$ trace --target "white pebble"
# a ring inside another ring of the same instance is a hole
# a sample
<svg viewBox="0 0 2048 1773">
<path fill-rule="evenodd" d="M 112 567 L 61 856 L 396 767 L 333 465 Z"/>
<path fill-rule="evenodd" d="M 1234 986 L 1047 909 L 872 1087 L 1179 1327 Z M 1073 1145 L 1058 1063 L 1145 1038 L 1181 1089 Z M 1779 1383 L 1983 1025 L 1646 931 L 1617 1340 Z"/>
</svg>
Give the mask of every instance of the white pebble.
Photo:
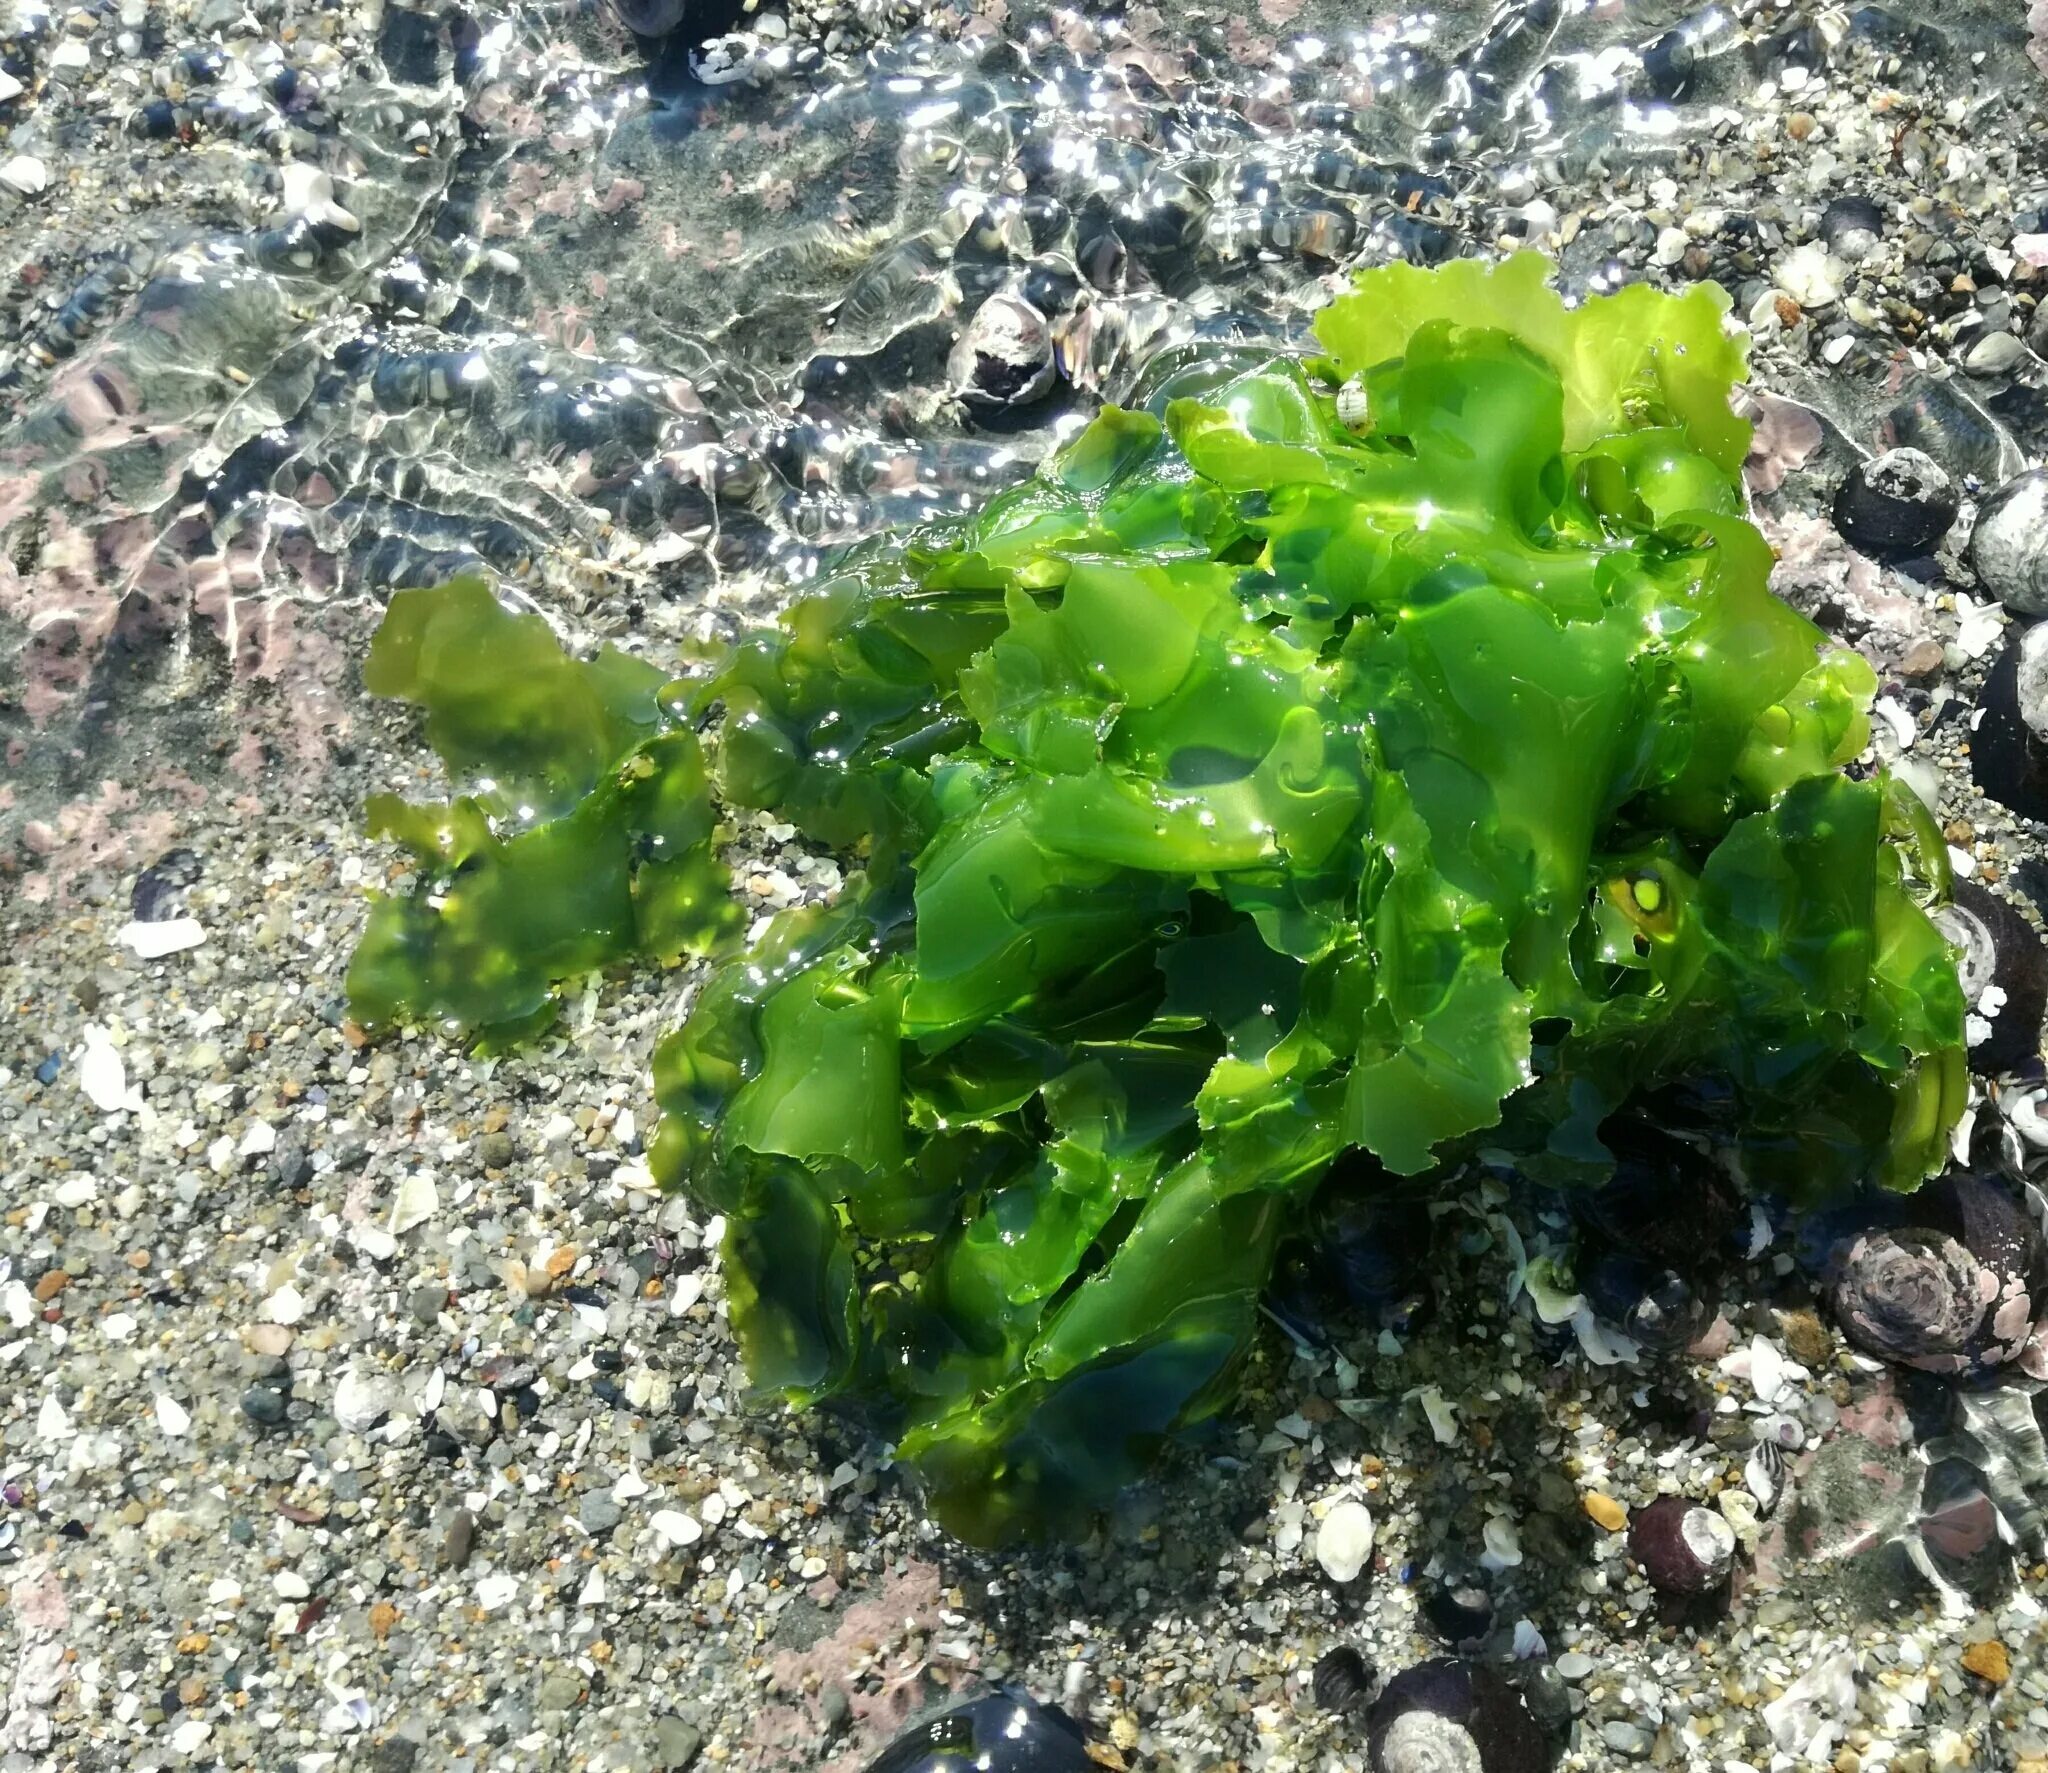
<svg viewBox="0 0 2048 1773">
<path fill-rule="evenodd" d="M 82 1031 L 82 1045 L 76 1055 L 79 1087 L 94 1106 L 107 1113 L 119 1112 L 131 1106 L 124 1064 L 106 1029 L 98 1024 L 86 1024 Z"/>
<path fill-rule="evenodd" d="M 116 940 L 146 962 L 195 948 L 206 940 L 206 932 L 197 919 L 187 916 L 157 921 L 130 921 L 117 932 Z"/>
<path fill-rule="evenodd" d="M 1520 1565 L 1523 1556 L 1514 1522 L 1507 1516 L 1496 1515 L 1488 1519 L 1483 1530 L 1484 1549 L 1480 1561 L 1485 1567 L 1498 1570 Z"/>
<path fill-rule="evenodd" d="M 84 1205 L 97 1198 L 98 1186 L 96 1178 L 89 1175 L 74 1175 L 64 1179 L 53 1191 L 52 1198 L 57 1206 L 70 1210 Z"/>
<path fill-rule="evenodd" d="M 22 196 L 31 196 L 41 193 L 49 183 L 48 169 L 43 161 L 31 155 L 16 155 L 0 165 L 0 184 Z"/>
<path fill-rule="evenodd" d="M 273 1589 L 282 1600 L 304 1600 L 310 1597 L 310 1587 L 305 1578 L 295 1570 L 279 1570 L 273 1577 Z"/>
<path fill-rule="evenodd" d="M 188 1757 L 196 1754 L 210 1738 L 212 1725 L 203 1719 L 189 1718 L 178 1724 L 171 1734 L 170 1743 L 175 1753 Z"/>
<path fill-rule="evenodd" d="M 74 1431 L 71 1421 L 56 1395 L 52 1393 L 46 1395 L 39 1409 L 36 1424 L 37 1434 L 43 1441 L 53 1443 L 70 1438 Z"/>
<path fill-rule="evenodd" d="M 703 1527 L 697 1519 L 679 1510 L 660 1510 L 651 1517 L 651 1524 L 657 1534 L 674 1547 L 683 1547 L 694 1543 L 703 1536 Z"/>
<path fill-rule="evenodd" d="M 1804 309 L 1820 309 L 1832 303 L 1839 297 L 1841 269 L 1822 246 L 1807 244 L 1792 249 L 1779 260 L 1775 268 L 1776 285 Z"/>
<path fill-rule="evenodd" d="M 518 1578 L 510 1574 L 498 1573 L 483 1577 L 476 1586 L 477 1603 L 485 1612 L 495 1611 L 507 1605 L 517 1597 L 519 1590 Z"/>
<path fill-rule="evenodd" d="M 352 1432 L 365 1432 L 390 1413 L 395 1401 L 395 1387 L 389 1379 L 352 1368 L 343 1374 L 336 1387 L 331 1407 L 335 1420 L 344 1428 Z"/>
<path fill-rule="evenodd" d="M 1362 1503 L 1346 1500 L 1334 1505 L 1318 1525 L 1314 1547 L 1316 1559 L 1333 1582 L 1348 1583 L 1359 1575 L 1371 1553 L 1374 1537 L 1374 1525 L 1371 1513 Z"/>
<path fill-rule="evenodd" d="M 181 1437 L 190 1432 L 191 1420 L 189 1413 L 182 1404 L 168 1394 L 158 1393 L 155 1400 L 155 1414 L 158 1425 L 166 1436 Z"/>
<path fill-rule="evenodd" d="M 401 1179 L 393 1202 L 389 1228 L 393 1233 L 401 1235 L 432 1217 L 439 1210 L 438 1189 L 431 1175 L 415 1171 Z"/>
<path fill-rule="evenodd" d="M 296 1325 L 304 1316 L 306 1303 L 302 1294 L 288 1282 L 268 1297 L 259 1308 L 261 1321 L 286 1326 Z"/>
</svg>

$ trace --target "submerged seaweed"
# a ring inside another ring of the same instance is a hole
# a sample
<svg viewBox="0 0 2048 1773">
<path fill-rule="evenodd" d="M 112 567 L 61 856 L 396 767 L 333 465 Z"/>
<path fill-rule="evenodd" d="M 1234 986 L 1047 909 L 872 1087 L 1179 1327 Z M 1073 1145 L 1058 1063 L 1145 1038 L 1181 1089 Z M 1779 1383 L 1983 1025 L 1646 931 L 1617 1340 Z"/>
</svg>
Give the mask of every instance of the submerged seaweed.
<svg viewBox="0 0 2048 1773">
<path fill-rule="evenodd" d="M 863 553 L 698 681 L 675 685 L 612 652 L 580 665 L 473 583 L 399 598 L 377 644 L 370 687 L 421 702 L 450 769 L 491 783 L 445 810 L 379 803 L 372 820 L 423 858 L 427 891 L 380 903 L 349 983 L 364 1020 L 431 1019 L 504 1040 L 548 1015 L 551 983 L 630 956 L 701 952 L 727 935 L 698 726 L 723 714 L 712 750 L 716 792 L 865 861 L 835 904 L 789 911 L 713 974 L 657 1060 L 656 1174 L 724 1216 L 731 1311 L 757 1387 L 799 1403 L 845 1400 L 897 1440 L 947 1526 L 978 1540 L 1074 1524 L 1229 1397 L 1277 1251 L 1334 1159 L 1360 1146 L 1391 1176 L 1425 1176 L 1482 1143 L 1550 1185 L 1597 1187 L 1615 1167 L 1603 1123 L 1677 1085 L 1718 1108 L 1704 1132 L 1753 1184 L 1810 1200 L 1870 1179 L 1909 1189 L 1938 1167 L 1963 1095 L 1962 1000 L 1950 951 L 1923 911 L 1942 888 L 1943 847 L 1913 795 L 1841 772 L 1865 747 L 1872 673 L 1769 592 L 1770 551 L 1740 513 L 1747 430 L 1727 402 L 1745 367 L 1716 289 L 1670 298 L 1636 286 L 1567 310 L 1528 254 L 1501 264 L 1371 270 L 1317 321 L 1325 359 L 1232 366 L 1147 410 L 1105 409 L 1033 483 L 997 497 L 969 524 Z"/>
</svg>

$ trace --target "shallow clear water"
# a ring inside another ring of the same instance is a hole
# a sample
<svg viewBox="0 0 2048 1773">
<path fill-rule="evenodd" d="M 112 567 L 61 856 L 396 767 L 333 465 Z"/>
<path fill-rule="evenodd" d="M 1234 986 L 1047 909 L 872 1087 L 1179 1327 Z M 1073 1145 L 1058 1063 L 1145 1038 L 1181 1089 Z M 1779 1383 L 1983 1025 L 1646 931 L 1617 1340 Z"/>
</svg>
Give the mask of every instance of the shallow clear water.
<svg viewBox="0 0 2048 1773">
<path fill-rule="evenodd" d="M 1286 341 L 1344 263 L 1440 257 L 1521 238 L 1554 245 L 1573 288 L 1646 274 L 1719 276 L 1746 298 L 1784 227 L 1745 213 L 1775 198 L 1741 152 L 1744 123 L 1861 73 L 1927 96 L 1900 131 L 1942 129 L 1933 96 L 1983 98 L 2011 79 L 2022 32 L 2006 8 L 1856 8 L 1549 0 L 1361 20 L 1350 8 L 1267 0 L 1256 16 L 1021 14 L 989 1 L 863 54 L 756 37 L 752 77 L 708 83 L 696 32 L 635 40 L 605 10 L 387 11 L 360 46 L 308 19 L 292 39 L 142 43 L 155 72 L 126 97 L 114 153 L 84 171 L 101 206 L 137 184 L 117 241 L 78 192 L 36 243 L 53 250 L 4 375 L 14 416 L 0 427 L 0 613 L 16 668 L 15 761 L 69 746 L 131 700 L 215 698 L 220 675 L 349 693 L 318 611 L 482 561 L 562 614 L 655 634 L 802 577 L 824 547 L 968 504 L 1014 477 L 1097 400 L 1127 392 L 1140 365 L 1189 338 Z M 1049 394 L 1021 408 L 963 405 L 951 356 L 965 320 L 992 291 L 1026 296 L 1048 319 L 1058 371 Z M 1659 203 L 1740 170 L 1722 222 L 1648 267 Z"/>
</svg>

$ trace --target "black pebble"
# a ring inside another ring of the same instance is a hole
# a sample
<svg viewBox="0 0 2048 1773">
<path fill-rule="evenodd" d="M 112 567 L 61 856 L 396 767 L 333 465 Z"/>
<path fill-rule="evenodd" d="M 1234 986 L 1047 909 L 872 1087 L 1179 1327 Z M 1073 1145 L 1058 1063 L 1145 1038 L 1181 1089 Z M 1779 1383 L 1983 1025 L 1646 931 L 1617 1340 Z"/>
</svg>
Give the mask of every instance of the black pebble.
<svg viewBox="0 0 2048 1773">
<path fill-rule="evenodd" d="M 288 1400 L 284 1392 L 271 1385 L 256 1385 L 248 1388 L 241 1397 L 241 1409 L 250 1421 L 262 1427 L 272 1427 L 282 1424 L 285 1420 Z"/>
</svg>

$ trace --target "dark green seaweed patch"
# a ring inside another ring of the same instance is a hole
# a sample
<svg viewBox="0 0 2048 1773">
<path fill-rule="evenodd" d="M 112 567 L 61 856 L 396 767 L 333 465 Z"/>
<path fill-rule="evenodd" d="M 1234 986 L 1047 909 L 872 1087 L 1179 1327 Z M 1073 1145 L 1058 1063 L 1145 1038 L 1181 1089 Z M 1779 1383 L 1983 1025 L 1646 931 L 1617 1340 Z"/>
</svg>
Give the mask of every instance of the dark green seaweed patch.
<svg viewBox="0 0 2048 1773">
<path fill-rule="evenodd" d="M 1278 1241 L 1331 1161 L 1360 1145 L 1394 1175 L 1422 1176 L 1481 1146 L 1560 1186 L 1602 1178 L 1602 1122 L 1662 1085 L 1709 1083 L 1731 1156 L 1752 1184 L 1810 1200 L 1870 1177 L 1907 1190 L 1937 1168 L 1964 1096 L 1961 998 L 1951 956 L 1922 909 L 1943 889 L 1944 851 L 1919 803 L 1884 778 L 1842 773 L 1866 745 L 1872 673 L 1769 592 L 1770 551 L 1741 513 L 1746 430 L 1727 398 L 1746 370 L 1717 289 L 1671 298 L 1638 286 L 1567 309 L 1527 254 L 1502 264 L 1371 270 L 1318 318 L 1325 361 L 1277 361 L 1156 412 L 1105 410 L 1041 475 L 962 526 L 865 553 L 692 683 L 609 652 L 582 664 L 472 581 L 397 597 L 372 654 L 369 687 L 423 705 L 430 739 L 470 792 L 444 808 L 375 802 L 371 822 L 420 858 L 415 892 L 379 901 L 348 983 L 365 1023 L 434 1022 L 502 1043 L 545 1023 L 561 982 L 631 958 L 721 954 L 686 1019 L 657 1055 L 656 1174 L 724 1217 L 730 1309 L 756 1386 L 793 1402 L 854 1404 L 922 1475 L 936 1516 L 975 1540 L 1074 1526 L 1142 1471 L 1164 1441 L 1228 1403 Z M 864 862 L 833 905 L 785 912 L 741 952 L 713 845 L 712 787 L 726 806 L 762 809 Z M 693 729 L 718 720 L 711 782 Z"/>
</svg>

